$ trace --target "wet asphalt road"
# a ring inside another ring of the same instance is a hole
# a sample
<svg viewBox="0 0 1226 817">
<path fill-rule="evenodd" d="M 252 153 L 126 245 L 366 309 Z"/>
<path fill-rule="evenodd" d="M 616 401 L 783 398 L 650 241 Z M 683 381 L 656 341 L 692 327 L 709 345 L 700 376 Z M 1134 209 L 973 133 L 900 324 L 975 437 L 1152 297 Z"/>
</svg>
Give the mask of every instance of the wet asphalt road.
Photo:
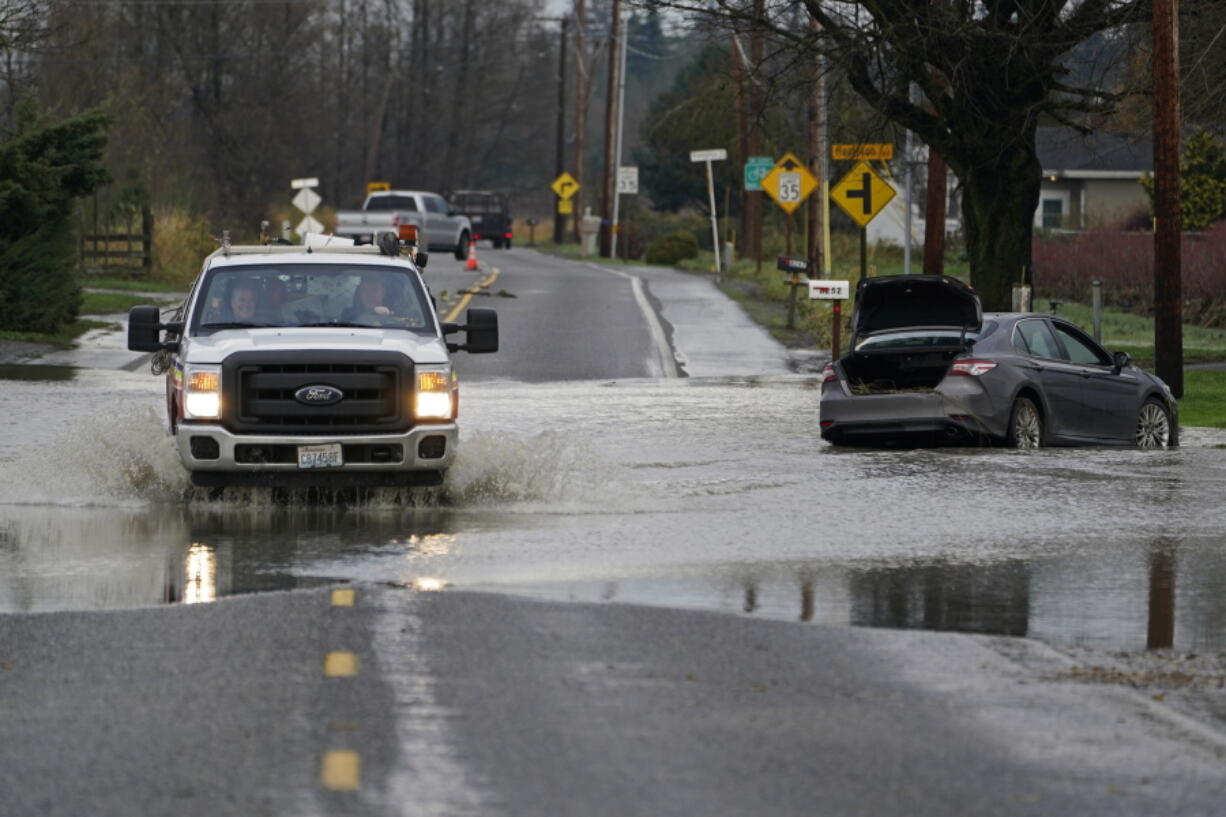
<svg viewBox="0 0 1226 817">
<path fill-rule="evenodd" d="M 92 615 L 72 613 L 10 619 L 5 624 L 4 699 L 0 778 L 7 814 L 364 814 L 447 815 L 1044 814 L 1129 815 L 1221 813 L 1223 745 L 1219 737 L 1131 690 L 1061 682 L 1072 664 L 1040 645 L 964 636 L 809 626 L 632 606 L 548 604 L 487 595 L 358 587 L 354 607 L 334 607 L 329 591 L 250 596 L 220 604 Z M 319 783 L 334 752 L 354 752 L 359 762 L 338 792 Z M 341 649 L 356 654 L 357 677 L 325 677 L 326 655 Z"/>
<path fill-rule="evenodd" d="M 895 814 L 1215 814 L 1226 788 L 1219 693 L 1085 682 L 1079 645 L 1134 653 L 1155 636 L 1187 652 L 1223 651 L 1222 464 L 1210 436 L 1176 452 L 833 452 L 816 439 L 814 381 L 699 279 L 650 269 L 612 272 L 518 251 L 482 254 L 501 271 L 477 304 L 499 308 L 505 352 L 460 360 L 466 437 L 455 475 L 429 500 L 382 496 L 360 506 L 313 507 L 322 497 L 185 496 L 181 473 L 158 441 L 157 384 L 141 374 L 88 371 L 0 382 L 0 606 L 0 753 L 0 801 L 6 814 Z M 431 287 L 447 306 L 473 277 L 432 257 Z M 338 581 L 356 592 L 352 608 L 332 604 Z M 239 594 L 220 603 L 163 605 Z M 21 408 L 42 403 L 37 423 Z"/>
</svg>

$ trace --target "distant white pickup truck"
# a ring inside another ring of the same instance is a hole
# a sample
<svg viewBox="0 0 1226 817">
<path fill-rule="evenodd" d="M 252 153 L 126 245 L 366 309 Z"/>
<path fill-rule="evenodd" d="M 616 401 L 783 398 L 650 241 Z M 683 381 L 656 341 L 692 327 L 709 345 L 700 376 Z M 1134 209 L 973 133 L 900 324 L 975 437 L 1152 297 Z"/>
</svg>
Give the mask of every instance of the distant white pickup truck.
<svg viewBox="0 0 1226 817">
<path fill-rule="evenodd" d="M 466 216 L 456 213 L 440 195 L 430 192 L 402 190 L 391 190 L 371 193 L 364 202 L 361 210 L 338 211 L 334 234 L 351 238 L 360 244 L 374 244 L 379 234 L 385 232 L 397 232 L 401 225 L 415 224 L 423 236 L 422 245 L 430 251 L 450 251 L 459 260 L 467 260 L 472 232 L 471 223 Z"/>
</svg>

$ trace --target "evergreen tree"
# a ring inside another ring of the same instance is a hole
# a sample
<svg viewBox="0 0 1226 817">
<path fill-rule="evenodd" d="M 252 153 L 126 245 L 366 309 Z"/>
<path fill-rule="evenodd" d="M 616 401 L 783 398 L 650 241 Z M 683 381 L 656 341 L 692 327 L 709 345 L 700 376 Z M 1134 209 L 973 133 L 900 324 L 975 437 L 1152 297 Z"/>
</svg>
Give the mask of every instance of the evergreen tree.
<svg viewBox="0 0 1226 817">
<path fill-rule="evenodd" d="M 1226 145 L 1203 129 L 1197 131 L 1184 145 L 1181 158 L 1181 177 L 1180 186 L 1183 229 L 1191 231 L 1202 231 L 1207 229 L 1215 222 L 1226 217 Z M 1140 181 L 1151 199 L 1151 213 L 1153 208 L 1154 185 L 1153 178 L 1147 175 Z"/>
<path fill-rule="evenodd" d="M 74 202 L 109 179 L 102 162 L 108 116 L 98 112 L 87 113 L 53 125 L 44 122 L 30 100 L 22 103 L 13 133 L 0 145 L 0 329 L 51 333 L 77 317 L 80 299 L 77 277 L 77 249 L 72 220 Z"/>
</svg>

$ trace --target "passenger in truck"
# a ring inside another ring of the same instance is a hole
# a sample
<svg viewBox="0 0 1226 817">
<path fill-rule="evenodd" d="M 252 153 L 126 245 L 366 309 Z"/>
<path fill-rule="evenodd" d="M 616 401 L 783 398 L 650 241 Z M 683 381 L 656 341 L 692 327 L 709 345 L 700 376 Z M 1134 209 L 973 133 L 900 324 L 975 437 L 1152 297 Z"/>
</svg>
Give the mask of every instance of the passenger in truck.
<svg viewBox="0 0 1226 817">
<path fill-rule="evenodd" d="M 394 296 L 397 289 L 394 284 L 390 286 L 381 276 L 368 276 L 363 278 L 355 290 L 352 306 L 344 311 L 343 320 L 375 326 L 424 326 L 420 310 L 416 309 L 406 309 L 403 298 Z"/>
</svg>

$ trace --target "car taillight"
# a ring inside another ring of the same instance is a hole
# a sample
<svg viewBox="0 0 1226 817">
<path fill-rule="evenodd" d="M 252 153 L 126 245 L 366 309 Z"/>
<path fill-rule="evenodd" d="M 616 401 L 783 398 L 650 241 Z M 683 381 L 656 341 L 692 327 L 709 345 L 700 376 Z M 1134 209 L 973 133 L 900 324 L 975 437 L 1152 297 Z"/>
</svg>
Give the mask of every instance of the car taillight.
<svg viewBox="0 0 1226 817">
<path fill-rule="evenodd" d="M 964 360 L 953 363 L 949 371 L 950 375 L 980 376 L 992 370 L 998 365 L 996 362 L 988 360 Z"/>
<path fill-rule="evenodd" d="M 823 368 L 821 372 L 823 383 L 833 382 L 837 380 L 837 375 L 832 363 L 827 363 Z"/>
</svg>

